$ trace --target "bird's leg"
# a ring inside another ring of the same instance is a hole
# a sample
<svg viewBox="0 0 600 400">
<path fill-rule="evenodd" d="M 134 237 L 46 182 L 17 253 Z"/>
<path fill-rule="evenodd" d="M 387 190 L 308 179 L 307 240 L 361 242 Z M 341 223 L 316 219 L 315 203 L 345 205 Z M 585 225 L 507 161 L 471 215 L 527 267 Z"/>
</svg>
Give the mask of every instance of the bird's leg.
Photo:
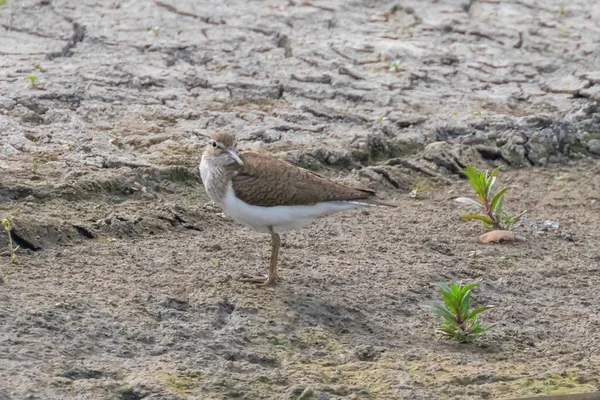
<svg viewBox="0 0 600 400">
<path fill-rule="evenodd" d="M 272 245 L 272 250 L 268 277 L 264 284 L 267 285 L 280 281 L 277 271 L 278 256 L 280 245 L 280 238 L 279 234 L 273 232 L 271 227 Z"/>
<path fill-rule="evenodd" d="M 264 286 L 275 285 L 276 282 L 281 280 L 278 275 L 277 270 L 278 256 L 280 245 L 280 238 L 279 234 L 275 233 L 271 226 L 269 228 L 271 234 L 272 242 L 272 249 L 268 276 L 265 281 L 265 278 L 259 278 L 243 279 L 242 282 L 254 283 L 258 283 Z"/>
</svg>

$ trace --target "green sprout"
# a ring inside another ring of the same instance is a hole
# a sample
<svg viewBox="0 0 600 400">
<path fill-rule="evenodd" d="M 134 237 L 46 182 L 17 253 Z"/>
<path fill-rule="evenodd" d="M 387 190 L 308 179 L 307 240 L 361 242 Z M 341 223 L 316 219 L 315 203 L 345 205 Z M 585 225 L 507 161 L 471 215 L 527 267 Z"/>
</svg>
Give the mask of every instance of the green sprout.
<svg viewBox="0 0 600 400">
<path fill-rule="evenodd" d="M 26 86 L 27 88 L 38 89 L 43 90 L 45 86 L 45 83 L 42 83 L 38 82 L 38 78 L 34 75 L 30 75 L 26 77 L 27 82 Z"/>
<path fill-rule="evenodd" d="M 468 220 L 481 220 L 487 230 L 512 230 L 526 212 L 526 211 L 514 216 L 504 211 L 503 207 L 504 203 L 504 195 L 511 187 L 506 187 L 495 193 L 494 189 L 494 185 L 496 181 L 496 175 L 503 166 L 499 166 L 489 173 L 489 170 L 479 171 L 470 165 L 466 168 L 465 173 L 479 198 L 479 201 L 464 197 L 457 198 L 456 201 L 473 207 L 480 214 L 470 214 L 462 216 L 461 219 Z"/>
<path fill-rule="evenodd" d="M 401 66 L 400 68 L 402 62 L 400 59 L 396 59 L 390 63 L 389 71 L 392 72 L 398 72 L 401 70 Z"/>
<path fill-rule="evenodd" d="M 113 145 L 119 148 L 123 148 L 123 144 L 122 139 L 121 137 L 112 132 L 110 132 L 109 135 L 109 144 Z"/>
<path fill-rule="evenodd" d="M 419 197 L 420 189 L 418 184 L 416 184 L 414 189 L 409 193 L 409 197 L 414 199 L 418 199 Z"/>
<path fill-rule="evenodd" d="M 441 334 L 460 343 L 469 343 L 484 333 L 491 329 L 491 326 L 482 326 L 477 318 L 479 314 L 493 307 L 489 305 L 471 308 L 471 291 L 482 283 L 480 281 L 465 285 L 459 284 L 453 282 L 450 284 L 444 282 L 436 284 L 443 296 L 445 302 L 431 302 L 422 306 L 444 319 L 443 325 L 435 331 Z"/>
<path fill-rule="evenodd" d="M 153 26 L 149 28 L 148 32 L 154 35 L 154 36 L 158 36 L 160 31 L 160 26 Z"/>
<path fill-rule="evenodd" d="M 38 63 L 34 63 L 33 65 L 32 63 L 32 67 L 34 70 L 38 70 L 42 72 L 45 72 L 45 69 L 41 66 L 42 65 Z"/>
<path fill-rule="evenodd" d="M 17 260 L 16 252 L 20 246 L 18 246 L 14 247 L 12 236 L 11 231 L 12 233 L 12 227 L 10 221 L 7 219 L 3 219 L 2 224 L 7 233 L 8 237 L 8 247 L 11 258 L 11 262 L 13 263 L 17 263 L 18 259 Z"/>
</svg>

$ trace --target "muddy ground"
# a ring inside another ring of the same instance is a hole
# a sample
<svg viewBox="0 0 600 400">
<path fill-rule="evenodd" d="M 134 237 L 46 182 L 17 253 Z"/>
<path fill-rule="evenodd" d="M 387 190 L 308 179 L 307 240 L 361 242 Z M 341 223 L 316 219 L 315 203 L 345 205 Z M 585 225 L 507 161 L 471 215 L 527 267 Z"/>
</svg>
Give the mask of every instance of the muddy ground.
<svg viewBox="0 0 600 400">
<path fill-rule="evenodd" d="M 252 1 L 9 1 L 0 10 L 0 216 L 11 219 L 19 248 L 17 265 L 0 254 L 0 399 L 371 399 L 504 398 L 597 391 L 600 381 L 600 301 L 596 297 L 600 266 L 600 4 L 593 0 L 559 1 Z M 207 200 L 197 172 L 204 135 L 218 130 L 236 133 L 242 148 L 271 153 L 344 182 L 371 187 L 402 207 L 392 210 L 355 211 L 322 219 L 308 228 L 284 235 L 281 262 L 282 285 L 270 290 L 239 282 L 239 278 L 266 273 L 270 238 L 234 224 Z M 458 173 L 468 162 L 481 167 L 506 166 L 499 182 L 517 185 L 506 200 L 509 211 L 529 210 L 519 231 L 528 239 L 524 244 L 478 245 L 479 225 L 457 220 L 465 210 L 452 199 L 470 192 Z M 496 327 L 476 345 L 456 345 L 434 334 L 437 320 L 419 308 L 420 303 L 437 298 L 435 281 L 484 279 L 474 295 L 476 303 L 497 306 L 482 317 Z M 7 235 L 1 234 L 0 248 L 7 248 Z M 408 195 L 417 186 L 417 199 Z"/>
</svg>

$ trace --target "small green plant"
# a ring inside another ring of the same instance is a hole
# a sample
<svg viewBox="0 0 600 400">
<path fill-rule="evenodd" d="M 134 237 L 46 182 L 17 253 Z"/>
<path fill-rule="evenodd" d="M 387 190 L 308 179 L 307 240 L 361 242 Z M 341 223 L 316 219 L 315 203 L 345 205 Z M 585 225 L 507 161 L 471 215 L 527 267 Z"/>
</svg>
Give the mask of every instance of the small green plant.
<svg viewBox="0 0 600 400">
<path fill-rule="evenodd" d="M 25 88 L 29 88 L 43 90 L 45 87 L 45 83 L 42 83 L 38 82 L 38 78 L 34 75 L 30 75 L 26 77 L 27 83 Z"/>
<path fill-rule="evenodd" d="M 26 77 L 26 80 L 30 81 L 27 83 L 31 86 L 35 86 L 37 81 L 37 77 L 34 75 L 30 75 Z"/>
<path fill-rule="evenodd" d="M 445 323 L 435 331 L 460 343 L 466 343 L 471 342 L 482 334 L 491 329 L 491 326 L 481 326 L 478 319 L 479 314 L 493 307 L 494 306 L 488 305 L 475 308 L 471 308 L 471 292 L 475 287 L 479 286 L 481 281 L 464 285 L 454 282 L 450 284 L 442 282 L 436 285 L 440 290 L 444 298 L 444 302 L 436 302 L 424 304 L 423 307 L 430 310 L 435 314 L 443 318 Z"/>
<path fill-rule="evenodd" d="M 392 72 L 398 72 L 402 69 L 401 67 L 402 61 L 398 59 L 396 59 L 390 63 L 389 71 Z"/>
<path fill-rule="evenodd" d="M 3 219 L 2 224 L 7 233 L 8 237 L 8 247 L 11 258 L 11 262 L 16 264 L 18 260 L 16 254 L 17 249 L 18 251 L 19 246 L 14 247 L 14 245 L 12 239 L 12 227 L 10 221 L 7 219 Z"/>
<path fill-rule="evenodd" d="M 112 132 L 110 132 L 109 135 L 109 144 L 113 145 L 121 149 L 124 147 L 121 136 L 119 136 L 116 134 Z"/>
<path fill-rule="evenodd" d="M 495 193 L 495 189 L 496 175 L 503 166 L 500 166 L 491 171 L 487 170 L 483 171 L 479 171 L 469 165 L 464 172 L 467 176 L 472 186 L 479 197 L 479 201 L 464 197 L 457 198 L 456 201 L 473 207 L 480 214 L 470 214 L 460 217 L 465 220 L 481 220 L 487 230 L 512 230 L 526 212 L 526 211 L 514 216 L 504 211 L 504 195 L 511 187 L 506 187 Z"/>
<path fill-rule="evenodd" d="M 414 199 L 418 199 L 419 197 L 420 189 L 418 184 L 416 184 L 414 189 L 409 193 L 409 197 Z"/>
<path fill-rule="evenodd" d="M 33 65 L 32 63 L 32 68 L 35 70 L 37 70 L 41 72 L 45 72 L 45 68 L 41 66 L 42 65 L 38 63 L 34 63 Z"/>
</svg>

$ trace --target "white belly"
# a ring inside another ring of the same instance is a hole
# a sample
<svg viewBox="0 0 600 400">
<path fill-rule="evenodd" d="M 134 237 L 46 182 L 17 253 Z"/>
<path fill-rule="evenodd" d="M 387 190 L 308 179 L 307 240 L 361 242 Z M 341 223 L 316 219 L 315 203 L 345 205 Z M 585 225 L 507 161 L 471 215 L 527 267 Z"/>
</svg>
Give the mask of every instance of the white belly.
<svg viewBox="0 0 600 400">
<path fill-rule="evenodd" d="M 271 227 L 275 233 L 281 233 L 287 231 L 301 228 L 309 224 L 319 217 L 368 205 L 360 202 L 345 202 L 339 201 L 319 203 L 311 206 L 281 206 L 267 207 L 251 205 L 235 197 L 233 189 L 229 187 L 223 206 L 225 212 L 236 221 L 258 231 L 267 233 L 270 232 L 269 227 Z"/>
</svg>

